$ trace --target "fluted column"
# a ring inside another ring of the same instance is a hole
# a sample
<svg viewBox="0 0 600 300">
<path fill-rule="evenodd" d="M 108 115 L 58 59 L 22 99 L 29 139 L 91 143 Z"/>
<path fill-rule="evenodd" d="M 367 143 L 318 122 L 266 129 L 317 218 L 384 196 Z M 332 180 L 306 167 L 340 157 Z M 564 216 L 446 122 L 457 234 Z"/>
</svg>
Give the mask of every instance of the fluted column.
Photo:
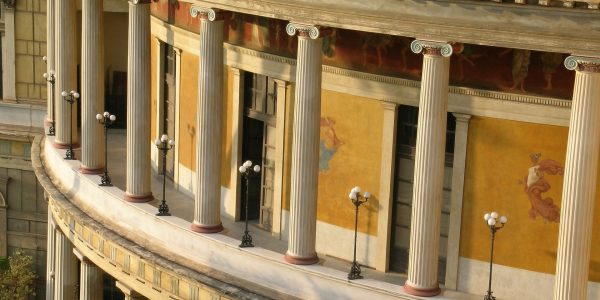
<svg viewBox="0 0 600 300">
<path fill-rule="evenodd" d="M 411 43 L 411 49 L 416 53 L 423 52 L 423 62 L 418 121 L 414 177 L 412 215 L 409 254 L 408 277 L 404 287 L 405 291 L 410 294 L 420 296 L 433 296 L 440 293 L 437 274 L 438 266 L 440 223 L 444 170 L 449 74 L 449 57 L 453 51 L 449 44 L 416 40 Z"/>
<path fill-rule="evenodd" d="M 75 287 L 77 279 L 77 261 L 73 253 L 73 246 L 66 236 L 57 228 L 55 235 L 56 240 L 55 247 L 54 282 L 55 280 L 54 289 L 54 299 L 59 300 L 57 299 L 64 300 L 75 299 Z"/>
<path fill-rule="evenodd" d="M 75 0 L 55 0 L 55 69 L 56 74 L 55 93 L 54 97 L 55 101 L 55 112 L 56 116 L 55 125 L 56 134 L 55 141 L 56 148 L 67 148 L 72 141 L 73 145 L 78 145 L 77 130 L 77 101 L 71 105 L 66 101 L 64 101 L 61 95 L 62 91 L 71 91 L 77 89 L 76 76 L 77 55 L 76 42 L 76 15 L 77 9 Z"/>
<path fill-rule="evenodd" d="M 285 260 L 290 263 L 297 264 L 313 264 L 319 261 L 315 249 L 316 239 L 316 214 L 319 162 L 319 144 L 322 64 L 321 55 L 322 39 L 318 28 L 314 26 L 290 23 L 286 26 L 286 30 L 289 35 L 295 35 L 298 31 L 298 40 L 294 112 L 292 157 L 291 176 L 290 212 L 288 249 L 285 255 Z"/>
<path fill-rule="evenodd" d="M 55 71 L 55 0 L 47 0 L 46 3 L 47 7 L 46 9 L 47 17 L 46 15 L 47 29 L 47 37 L 46 44 L 47 48 L 46 53 L 46 61 L 47 73 L 50 74 L 50 71 Z M 54 122 L 53 101 L 55 95 L 52 94 L 52 88 L 50 82 L 47 82 L 47 122 Z"/>
<path fill-rule="evenodd" d="M 79 259 L 80 265 L 79 296 L 79 300 L 103 300 L 103 273 L 101 269 L 96 266 L 84 255 L 76 249 L 73 249 L 73 254 Z"/>
<path fill-rule="evenodd" d="M 569 56 L 565 61 L 565 65 L 568 69 L 576 71 L 571 111 L 563 187 L 554 295 L 554 300 L 584 300 L 587 296 L 587 289 L 594 206 L 597 178 L 598 155 L 600 142 L 600 137 L 598 133 L 600 129 L 600 59 L 573 56 Z"/>
<path fill-rule="evenodd" d="M 150 91 L 150 49 L 151 45 L 150 34 L 150 19 L 149 0 L 131 0 L 129 4 L 128 64 L 127 99 L 127 155 L 125 200 L 132 202 L 146 202 L 153 199 L 151 191 L 151 165 L 150 148 L 151 144 L 150 127 L 150 110 L 151 106 Z"/>
<path fill-rule="evenodd" d="M 81 142 L 81 163 L 80 172 L 90 174 L 98 174 L 103 172 L 104 168 L 104 132 L 95 115 L 104 111 L 104 44 L 103 21 L 103 0 L 82 0 L 82 46 L 81 89 L 82 100 L 81 119 L 81 129 L 82 133 Z"/>
<path fill-rule="evenodd" d="M 145 299 L 144 297 L 128 286 L 119 281 L 116 281 L 116 287 L 120 289 L 123 292 L 125 300 L 138 300 Z"/>
<path fill-rule="evenodd" d="M 56 236 L 55 234 L 56 228 L 50 206 L 48 209 L 47 232 L 47 246 L 46 277 L 46 300 L 52 300 L 54 293 L 54 275 L 55 253 L 55 247 Z"/>
<path fill-rule="evenodd" d="M 194 219 L 191 227 L 194 231 L 206 233 L 220 232 L 223 228 L 220 218 L 221 182 L 221 134 L 223 90 L 223 23 L 222 16 L 214 10 L 192 6 L 190 12 L 193 17 L 200 17 L 201 21 L 200 30 L 200 43 L 198 81 L 197 124 L 198 135 L 196 148 L 197 152 L 196 166 L 197 180 L 197 190 L 195 196 L 195 204 Z"/>
</svg>

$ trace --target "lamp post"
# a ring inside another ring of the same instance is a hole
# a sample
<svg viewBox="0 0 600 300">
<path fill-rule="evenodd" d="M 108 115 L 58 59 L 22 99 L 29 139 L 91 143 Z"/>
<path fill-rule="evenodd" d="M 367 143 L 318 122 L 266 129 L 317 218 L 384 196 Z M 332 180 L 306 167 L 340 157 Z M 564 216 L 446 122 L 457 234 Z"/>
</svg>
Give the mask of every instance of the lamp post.
<svg viewBox="0 0 600 300">
<path fill-rule="evenodd" d="M 72 132 L 73 123 L 72 120 L 72 116 L 73 112 L 72 111 L 73 103 L 77 101 L 78 98 L 79 100 L 80 95 L 78 92 L 74 91 L 66 92 L 67 91 L 62 91 L 61 95 L 62 95 L 63 99 L 69 103 L 70 104 L 69 111 L 69 120 L 71 127 L 70 125 L 69 137 L 70 135 L 69 144 L 69 148 L 67 149 L 65 159 L 68 160 L 75 160 L 75 153 L 73 149 Z"/>
<path fill-rule="evenodd" d="M 245 230 L 244 234 L 242 238 L 242 243 L 238 246 L 243 248 L 248 247 L 254 247 L 251 236 L 248 229 L 248 223 L 249 217 L 248 212 L 249 198 L 248 194 L 249 186 L 249 177 L 252 171 L 259 173 L 261 168 L 258 164 L 253 166 L 252 161 L 248 160 L 239 167 L 239 171 L 245 179 L 246 186 L 245 197 L 246 195 L 245 210 Z"/>
<path fill-rule="evenodd" d="M 351 191 L 349 195 L 350 200 L 351 200 L 355 207 L 355 224 L 354 245 L 353 262 L 349 273 L 348 274 L 348 279 L 351 280 L 358 279 L 362 279 L 361 270 L 360 266 L 357 262 L 356 258 L 357 238 L 358 213 L 360 205 L 367 202 L 370 197 L 370 194 L 367 190 L 361 197 L 361 191 L 360 187 L 356 186 Z"/>
<path fill-rule="evenodd" d="M 493 212 L 484 214 L 484 218 L 487 224 L 490 229 L 491 235 L 491 251 L 490 258 L 489 275 L 489 279 L 488 290 L 484 300 L 494 300 L 496 299 L 492 294 L 491 288 L 492 280 L 493 250 L 494 252 L 494 241 L 496 232 L 502 228 L 503 228 L 507 221 L 507 216 L 501 216 L 498 221 L 500 222 L 500 226 L 496 226 L 498 217 L 498 212 Z"/>
<path fill-rule="evenodd" d="M 166 158 L 167 152 L 173 148 L 175 143 L 174 140 L 170 140 L 166 134 L 163 134 L 159 140 L 158 138 L 155 140 L 155 144 L 162 153 L 163 157 L 162 169 L 163 175 L 163 182 L 162 199 L 161 203 L 158 208 L 160 212 L 155 215 L 159 216 L 170 216 L 168 205 L 166 203 L 165 195 L 166 173 Z"/>
<path fill-rule="evenodd" d="M 55 134 L 55 117 L 56 119 L 55 113 L 54 92 L 55 79 L 55 75 L 53 70 L 51 70 L 47 73 L 44 73 L 43 76 L 47 82 L 51 83 L 51 99 L 48 100 L 51 101 L 52 118 L 48 131 L 48 136 L 54 136 Z M 44 61 L 46 61 L 45 58 Z"/>
<path fill-rule="evenodd" d="M 108 174 L 107 153 L 107 139 L 108 127 L 110 127 L 116 119 L 116 115 L 112 115 L 106 111 L 102 114 L 96 114 L 96 118 L 102 126 L 103 125 L 105 133 L 105 165 L 104 169 L 105 169 L 104 173 L 101 177 L 101 182 L 98 186 L 112 186 L 111 180 Z"/>
</svg>

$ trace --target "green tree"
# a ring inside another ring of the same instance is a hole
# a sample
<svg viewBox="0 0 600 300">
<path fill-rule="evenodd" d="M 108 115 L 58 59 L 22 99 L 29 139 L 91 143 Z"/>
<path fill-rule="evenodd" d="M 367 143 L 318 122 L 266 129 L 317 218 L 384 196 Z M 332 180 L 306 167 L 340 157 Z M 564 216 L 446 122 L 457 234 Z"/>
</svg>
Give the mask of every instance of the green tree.
<svg viewBox="0 0 600 300">
<path fill-rule="evenodd" d="M 35 294 L 34 285 L 34 281 L 36 277 L 35 273 L 33 270 L 33 258 L 20 251 L 16 251 L 9 258 L 8 269 L 0 269 L 0 299 L 28 299 L 28 297 Z"/>
</svg>

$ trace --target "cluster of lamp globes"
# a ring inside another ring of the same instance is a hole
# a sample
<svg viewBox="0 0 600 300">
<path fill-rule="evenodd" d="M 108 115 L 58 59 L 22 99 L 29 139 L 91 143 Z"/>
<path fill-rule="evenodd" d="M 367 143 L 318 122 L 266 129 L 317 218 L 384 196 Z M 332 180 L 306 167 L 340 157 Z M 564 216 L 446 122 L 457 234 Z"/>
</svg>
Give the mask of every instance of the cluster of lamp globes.
<svg viewBox="0 0 600 300">
<path fill-rule="evenodd" d="M 61 93 L 62 97 L 68 97 L 66 96 L 71 95 L 76 99 L 77 99 L 81 96 L 80 95 L 78 92 L 74 91 L 66 92 L 68 91 L 62 91 Z"/>
<path fill-rule="evenodd" d="M 52 70 L 51 70 L 47 73 L 43 73 L 43 77 L 46 79 L 55 75 L 55 72 Z"/>
<path fill-rule="evenodd" d="M 484 215 L 484 219 L 490 227 L 492 227 L 496 225 L 498 221 L 502 224 L 502 226 L 507 223 L 507 217 L 505 216 L 500 216 L 500 217 L 497 212 L 490 212 L 492 213 L 487 213 Z M 498 218 L 498 216 L 499 218 L 499 221 Z"/>
<path fill-rule="evenodd" d="M 98 113 L 96 116 L 96 119 L 100 121 L 101 120 L 105 118 L 109 119 L 112 123 L 113 122 L 116 120 L 116 116 L 114 115 L 112 115 L 108 112 L 106 111 L 102 114 Z"/>
<path fill-rule="evenodd" d="M 155 141 L 155 145 L 157 146 L 161 146 L 161 144 L 165 143 L 172 147 L 174 146 L 175 142 L 174 140 L 170 139 L 169 138 L 167 134 L 163 134 L 159 140 L 158 137 Z"/>
<path fill-rule="evenodd" d="M 252 161 L 248 160 L 247 159 L 239 168 L 239 172 L 241 173 L 245 173 L 249 170 L 252 170 L 257 173 L 260 172 L 261 168 L 258 164 L 254 165 L 254 167 L 252 167 Z"/>
<path fill-rule="evenodd" d="M 349 195 L 349 199 L 350 199 L 353 201 L 357 201 L 360 196 L 361 189 L 357 186 L 355 186 L 351 191 Z M 371 194 L 367 191 L 362 196 L 366 199 L 370 198 Z"/>
</svg>

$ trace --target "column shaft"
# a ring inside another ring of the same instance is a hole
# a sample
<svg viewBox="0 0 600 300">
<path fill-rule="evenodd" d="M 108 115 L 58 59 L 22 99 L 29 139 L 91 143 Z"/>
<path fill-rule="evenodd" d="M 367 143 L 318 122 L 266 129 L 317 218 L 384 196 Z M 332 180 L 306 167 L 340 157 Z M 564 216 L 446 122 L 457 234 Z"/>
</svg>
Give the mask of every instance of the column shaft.
<svg viewBox="0 0 600 300">
<path fill-rule="evenodd" d="M 130 1 L 129 6 L 128 68 L 127 103 L 127 156 L 126 179 L 126 191 L 125 200 L 133 202 L 146 202 L 152 200 L 150 173 L 151 169 L 150 147 L 151 143 L 150 128 L 149 124 L 151 103 L 150 94 L 150 18 L 149 3 L 141 1 L 135 3 Z"/>
<path fill-rule="evenodd" d="M 439 248 L 440 219 L 442 200 L 444 170 L 448 88 L 449 80 L 449 57 L 441 56 L 441 51 L 445 44 L 428 44 L 417 52 L 424 50 L 418 122 L 415 162 L 409 255 L 408 278 L 405 284 L 405 291 L 411 294 L 421 296 L 432 296 L 440 293 L 437 276 Z"/>
<path fill-rule="evenodd" d="M 77 8 L 74 0 L 55 0 L 55 67 L 56 76 L 55 93 L 54 97 L 55 101 L 55 111 L 56 115 L 55 126 L 56 133 L 55 146 L 59 148 L 67 148 L 69 143 L 77 144 L 77 102 L 71 105 L 60 96 L 62 91 L 77 90 L 76 79 L 77 52 L 76 47 L 76 16 Z"/>
<path fill-rule="evenodd" d="M 54 289 L 54 299 L 66 300 L 75 299 L 75 288 L 77 277 L 77 261 L 73 253 L 73 247 L 71 243 L 61 231 L 57 229 L 55 232 L 56 237 L 55 248 L 54 282 L 55 280 Z"/>
<path fill-rule="evenodd" d="M 102 172 L 104 168 L 104 132 L 95 115 L 104 111 L 104 43 L 103 20 L 103 0 L 83 0 L 82 5 L 82 74 L 81 123 L 82 135 L 81 172 L 91 174 L 98 174 Z"/>
<path fill-rule="evenodd" d="M 318 181 L 320 114 L 320 106 L 322 66 L 321 56 L 322 38 L 318 37 L 314 38 L 308 35 L 311 29 L 316 30 L 316 26 L 299 30 L 297 57 L 293 136 L 291 176 L 290 211 L 288 249 L 285 257 L 286 261 L 295 264 L 312 264 L 318 262 L 315 246 L 316 242 L 316 210 Z"/>
<path fill-rule="evenodd" d="M 587 290 L 594 206 L 597 178 L 598 155 L 600 142 L 598 131 L 600 127 L 600 60 L 596 60 L 595 64 L 587 64 L 584 60 L 578 62 L 575 80 L 571 112 L 564 177 L 556 270 L 554 300 L 583 300 L 587 298 Z M 575 57 L 568 57 L 565 63 L 569 69 L 568 60 Z"/>
<path fill-rule="evenodd" d="M 85 256 L 76 249 L 74 249 L 73 252 L 80 262 L 80 276 L 79 299 L 82 300 L 103 300 L 103 285 L 102 270 L 96 266 Z"/>
<path fill-rule="evenodd" d="M 209 19 L 209 13 L 201 13 L 200 49 L 199 58 L 198 84 L 197 129 L 198 134 L 196 167 L 197 177 L 197 191 L 195 195 L 195 212 L 192 230 L 199 232 L 209 233 L 218 232 L 223 229 L 220 218 L 221 196 L 221 134 L 223 90 L 223 20 Z"/>
<path fill-rule="evenodd" d="M 47 0 L 47 39 L 46 61 L 48 73 L 55 70 L 55 0 Z M 52 108 L 53 102 L 53 97 L 51 85 L 48 81 L 47 84 L 47 121 L 54 121 L 55 116 Z"/>
<path fill-rule="evenodd" d="M 55 253 L 55 245 L 56 237 L 55 233 L 56 229 L 50 207 L 48 207 L 47 235 L 47 245 L 46 278 L 46 300 L 53 300 L 54 290 L 54 275 Z"/>
</svg>

